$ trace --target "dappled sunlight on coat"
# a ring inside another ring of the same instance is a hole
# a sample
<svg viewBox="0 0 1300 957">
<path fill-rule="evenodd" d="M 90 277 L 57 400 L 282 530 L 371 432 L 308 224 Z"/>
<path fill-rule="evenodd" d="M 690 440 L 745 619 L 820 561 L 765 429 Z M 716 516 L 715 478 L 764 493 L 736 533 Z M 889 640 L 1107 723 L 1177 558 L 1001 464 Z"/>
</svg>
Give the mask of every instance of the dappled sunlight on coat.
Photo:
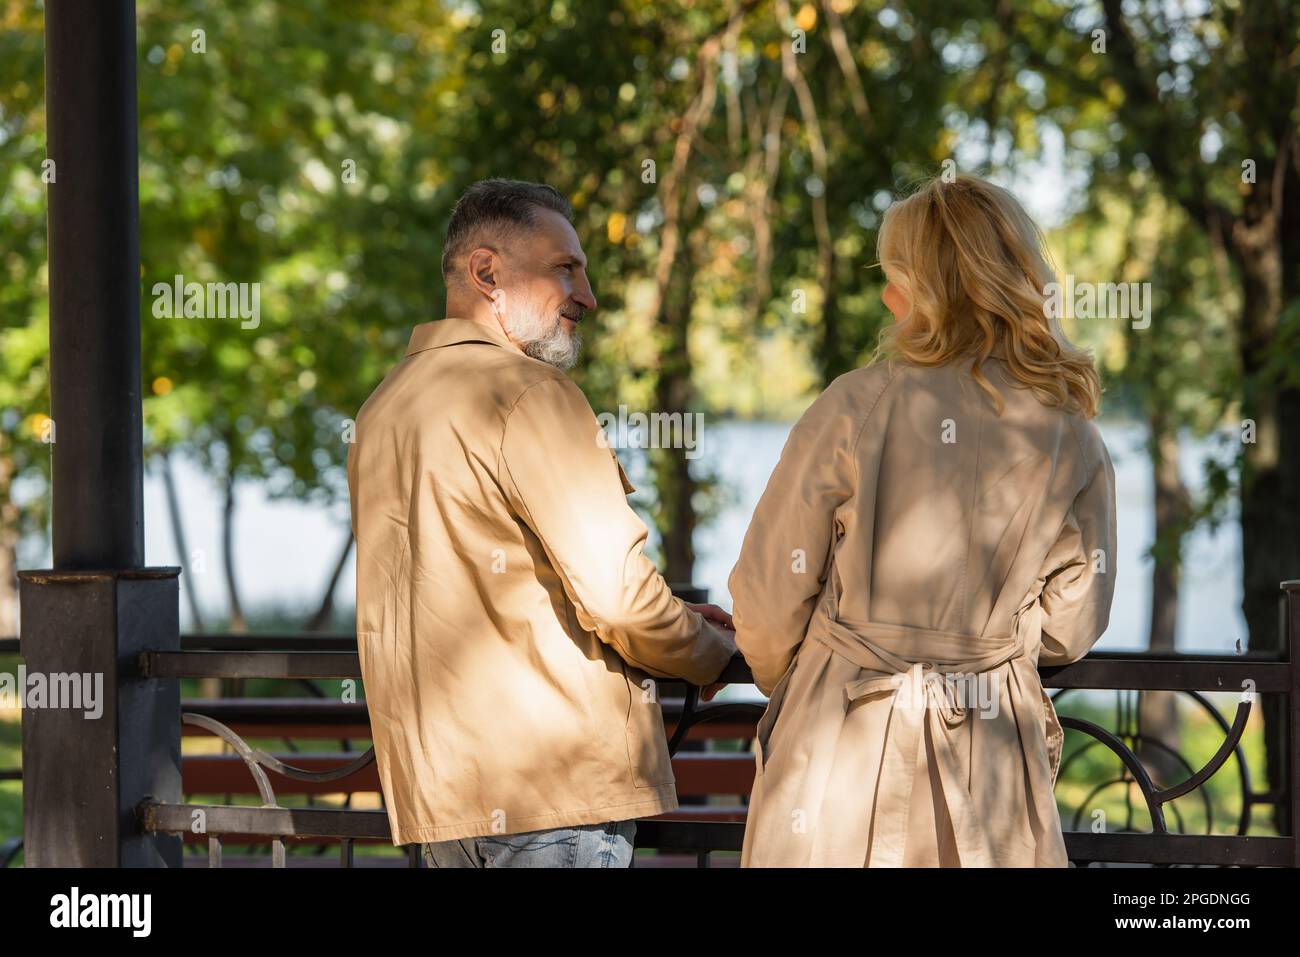
<svg viewBox="0 0 1300 957">
<path fill-rule="evenodd" d="M 838 378 L 794 427 L 754 517 L 730 581 L 739 646 L 770 703 L 757 731 L 755 780 L 742 858 L 745 866 L 1066 866 L 1065 849 L 1053 793 L 1064 735 L 1037 673 L 1038 664 L 1063 664 L 1084 656 L 1106 629 L 1113 592 L 1116 533 L 1113 467 L 1092 421 L 1043 405 L 1027 390 L 1014 388 L 996 357 L 984 369 L 1006 403 L 1001 418 L 968 374 L 969 362 L 927 369 L 896 362 L 870 366 Z"/>
</svg>

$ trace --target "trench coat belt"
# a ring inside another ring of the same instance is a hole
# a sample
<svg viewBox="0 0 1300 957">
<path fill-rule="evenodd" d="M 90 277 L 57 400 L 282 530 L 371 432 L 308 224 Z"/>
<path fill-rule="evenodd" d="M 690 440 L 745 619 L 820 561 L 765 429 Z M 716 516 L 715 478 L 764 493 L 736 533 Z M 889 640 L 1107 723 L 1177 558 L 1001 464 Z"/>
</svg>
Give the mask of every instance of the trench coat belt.
<svg viewBox="0 0 1300 957">
<path fill-rule="evenodd" d="M 951 733 L 966 720 L 966 708 L 955 698 L 953 684 L 943 676 L 991 671 L 1023 654 L 1023 638 L 1014 631 L 1004 635 L 975 637 L 906 626 L 837 620 L 823 611 L 815 615 L 810 634 L 841 656 L 873 674 L 845 684 L 848 708 L 857 700 L 888 696 L 892 699 L 866 866 L 902 867 L 917 764 L 925 759 L 925 729 L 928 723 L 944 803 L 950 819 L 962 867 L 995 867 L 995 855 L 968 789 L 968 758 Z"/>
</svg>

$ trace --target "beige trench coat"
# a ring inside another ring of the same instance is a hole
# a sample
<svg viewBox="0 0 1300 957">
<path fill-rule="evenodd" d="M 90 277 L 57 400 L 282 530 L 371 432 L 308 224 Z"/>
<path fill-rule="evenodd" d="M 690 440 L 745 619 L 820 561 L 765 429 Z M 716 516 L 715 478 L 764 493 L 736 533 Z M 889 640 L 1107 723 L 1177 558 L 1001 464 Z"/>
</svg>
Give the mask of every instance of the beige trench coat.
<svg viewBox="0 0 1300 957">
<path fill-rule="evenodd" d="M 796 424 L 754 516 L 730 582 L 739 646 L 769 702 L 755 741 L 757 775 L 744 839 L 743 866 L 1065 866 L 1067 861 L 1053 789 L 1061 757 L 1062 731 L 1036 671 L 1039 664 L 1061 665 L 1083 657 L 1107 627 L 1113 591 L 1116 532 L 1113 467 L 1093 422 L 1040 404 L 1028 390 L 1012 388 L 1003 359 L 994 357 L 982 367 L 1007 404 L 1001 418 L 969 374 L 970 360 L 937 369 L 882 362 L 839 377 Z"/>
<path fill-rule="evenodd" d="M 381 784 L 395 845 L 621 820 L 674 810 L 679 806 L 652 675 L 706 684 L 716 678 L 735 652 L 734 642 L 676 599 L 643 551 L 648 531 L 624 498 L 631 487 L 581 391 L 563 373 L 514 349 L 498 327 L 451 317 L 416 326 L 404 357 L 361 407 L 348 457 L 348 477 L 357 550 L 357 624 L 359 652 Z"/>
</svg>

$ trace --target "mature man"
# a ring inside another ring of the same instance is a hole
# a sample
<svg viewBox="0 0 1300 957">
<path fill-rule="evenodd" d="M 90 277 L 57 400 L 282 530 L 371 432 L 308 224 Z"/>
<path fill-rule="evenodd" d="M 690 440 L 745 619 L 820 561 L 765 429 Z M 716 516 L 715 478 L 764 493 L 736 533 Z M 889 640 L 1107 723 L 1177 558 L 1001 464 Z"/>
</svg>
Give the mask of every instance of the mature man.
<svg viewBox="0 0 1300 957">
<path fill-rule="evenodd" d="M 362 406 L 348 460 L 353 529 L 357 540 L 357 642 L 393 844 L 420 843 L 429 866 L 628 866 L 637 818 L 679 806 L 652 675 L 711 685 L 735 653 L 729 615 L 713 606 L 687 606 L 675 597 L 643 551 L 648 531 L 625 501 L 631 488 L 584 395 L 562 371 L 574 364 L 580 344 L 577 326 L 596 305 L 568 202 L 548 186 L 492 179 L 471 186 L 451 214 L 442 265 L 448 318 L 416 326 L 404 357 Z"/>
</svg>

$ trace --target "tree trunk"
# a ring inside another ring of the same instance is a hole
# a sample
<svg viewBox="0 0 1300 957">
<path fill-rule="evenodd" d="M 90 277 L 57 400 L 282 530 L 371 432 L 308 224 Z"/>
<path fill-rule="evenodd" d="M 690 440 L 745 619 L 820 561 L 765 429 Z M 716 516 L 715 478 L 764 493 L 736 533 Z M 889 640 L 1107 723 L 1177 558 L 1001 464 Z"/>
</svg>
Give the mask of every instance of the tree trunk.
<svg viewBox="0 0 1300 957">
<path fill-rule="evenodd" d="M 6 524 L 0 524 L 0 637 L 13 637 L 18 635 L 18 599 L 16 570 L 16 532 Z"/>
<path fill-rule="evenodd" d="M 167 500 L 169 518 L 176 547 L 184 570 L 182 579 L 195 633 L 201 633 L 206 630 L 196 591 L 194 576 L 188 567 L 190 555 L 185 534 L 183 516 L 180 505 L 169 454 L 164 450 L 158 453 Z"/>
<path fill-rule="evenodd" d="M 229 600 L 230 616 L 229 630 L 233 633 L 242 633 L 248 630 L 240 599 L 234 565 L 234 550 L 235 480 L 233 475 L 227 475 L 225 482 L 225 492 L 222 529 L 223 541 L 223 567 Z M 229 679 L 222 681 L 222 697 L 241 697 L 243 690 L 243 679 Z"/>
<path fill-rule="evenodd" d="M 1149 649 L 1157 653 L 1173 653 L 1175 649 L 1183 533 L 1190 515 L 1190 497 L 1179 471 L 1179 438 L 1158 409 L 1149 409 L 1148 420 L 1151 438 L 1148 446 L 1153 474 L 1156 548 L 1152 570 L 1152 596 Z M 1144 740 L 1165 746 L 1139 745 L 1138 756 L 1162 787 L 1177 783 L 1187 772 L 1170 751 L 1177 752 L 1181 746 L 1177 710 L 1178 694 L 1171 692 L 1144 692 L 1140 699 L 1140 725 Z"/>
<path fill-rule="evenodd" d="M 0 637 L 18 636 L 18 594 L 16 549 L 19 537 L 20 519 L 18 507 L 13 503 L 11 492 L 15 465 L 12 458 L 0 451 Z M 0 448 L 7 439 L 0 435 Z"/>
<path fill-rule="evenodd" d="M 319 632 L 325 630 L 328 626 L 332 617 L 334 606 L 334 595 L 343 571 L 354 544 L 354 538 L 350 528 L 344 544 L 340 552 L 317 609 L 306 625 L 306 631 L 311 632 Z"/>
<path fill-rule="evenodd" d="M 665 578 L 672 584 L 691 584 L 695 558 L 693 536 L 697 522 L 693 502 L 697 485 L 690 472 L 685 448 L 650 449 L 659 500 L 656 517 L 661 536 Z M 656 412 L 688 414 L 693 392 L 691 377 L 692 367 L 689 351 L 689 324 L 694 273 L 693 251 L 688 247 L 675 264 L 661 315 L 664 337 L 655 389 Z"/>
<path fill-rule="evenodd" d="M 833 261 L 827 265 L 828 276 L 822 288 L 823 297 L 821 323 L 820 364 L 824 388 L 830 385 L 833 380 L 856 367 L 855 357 L 856 351 L 851 343 L 845 343 L 838 312 L 838 295 Z"/>
<path fill-rule="evenodd" d="M 203 633 L 206 628 L 197 596 L 194 574 L 190 566 L 190 555 L 184 529 L 184 523 L 169 454 L 163 450 L 159 455 L 161 469 L 167 500 L 169 517 L 174 539 L 182 567 L 181 581 L 184 586 L 187 603 L 190 609 L 194 633 Z M 221 680 L 216 678 L 204 678 L 199 680 L 199 694 L 201 698 L 208 699 L 221 697 Z"/>
<path fill-rule="evenodd" d="M 1251 651 L 1283 654 L 1279 582 L 1300 575 L 1300 392 L 1278 381 L 1269 367 L 1269 354 L 1278 342 L 1284 303 L 1282 249 L 1277 210 L 1272 207 L 1267 192 L 1255 189 L 1246 199 L 1241 219 L 1233 226 L 1231 250 L 1240 272 L 1242 288 L 1241 357 L 1244 383 L 1241 512 L 1243 564 L 1243 606 Z M 1290 763 L 1287 699 L 1269 695 L 1262 703 L 1269 789 L 1283 794 L 1287 789 Z M 1274 822 L 1280 833 L 1291 833 L 1290 811 L 1284 801 L 1275 806 Z"/>
<path fill-rule="evenodd" d="M 1150 59 L 1138 55 L 1140 40 L 1126 22 L 1122 0 L 1101 0 L 1109 48 L 1106 59 L 1125 94 L 1119 113 L 1165 187 L 1216 245 L 1226 248 L 1240 275 L 1242 298 L 1238 337 L 1243 386 L 1240 502 L 1243 562 L 1243 607 L 1252 651 L 1278 654 L 1282 645 L 1279 582 L 1300 575 L 1300 392 L 1294 384 L 1296 358 L 1281 353 L 1294 333 L 1282 327 L 1283 314 L 1300 299 L 1300 147 L 1295 120 L 1298 92 L 1288 54 L 1296 23 L 1294 4 L 1245 3 L 1230 22 L 1245 57 L 1233 68 L 1239 80 L 1227 88 L 1252 91 L 1240 101 L 1241 145 L 1236 155 L 1257 162 L 1257 177 L 1243 193 L 1241 213 L 1234 213 L 1215 199 L 1205 175 L 1223 172 L 1199 160 L 1196 144 L 1199 134 L 1181 122 L 1178 113 L 1160 108 L 1159 84 Z M 1281 695 L 1262 700 L 1269 790 L 1288 794 L 1287 702 Z M 1282 801 L 1274 814 L 1279 833 L 1293 833 L 1287 806 Z M 1270 363 L 1272 349 L 1280 354 Z"/>
</svg>

